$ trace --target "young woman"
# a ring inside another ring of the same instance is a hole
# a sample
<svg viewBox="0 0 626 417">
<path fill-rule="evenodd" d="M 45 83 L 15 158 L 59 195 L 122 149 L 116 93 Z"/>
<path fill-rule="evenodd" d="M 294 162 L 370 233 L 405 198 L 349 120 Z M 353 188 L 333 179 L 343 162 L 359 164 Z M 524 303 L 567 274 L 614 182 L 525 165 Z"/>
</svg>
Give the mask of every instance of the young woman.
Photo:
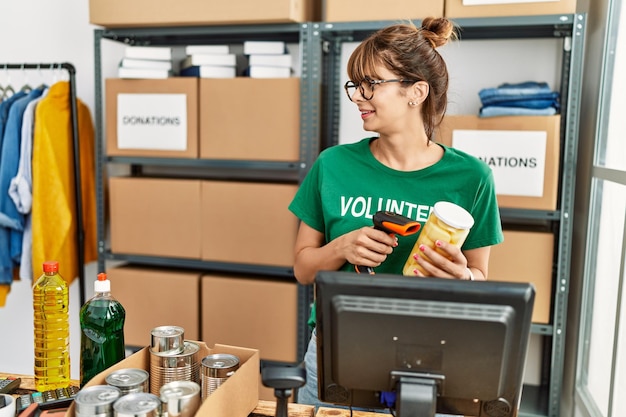
<svg viewBox="0 0 626 417">
<path fill-rule="evenodd" d="M 425 18 L 419 28 L 409 24 L 398 24 L 379 30 L 361 43 L 350 57 L 347 68 L 349 80 L 344 86 L 349 98 L 358 108 L 365 130 L 378 133 L 378 137 L 365 138 L 356 143 L 331 147 L 321 153 L 305 179 L 289 208 L 301 221 L 295 247 L 294 273 L 300 284 L 312 284 L 319 270 L 339 270 L 354 271 L 354 265 L 375 267 L 377 272 L 401 274 L 406 259 L 412 255 L 429 275 L 440 278 L 483 280 L 487 278 L 490 247 L 503 240 L 491 169 L 477 158 L 434 142 L 434 135 L 447 107 L 448 74 L 445 62 L 435 48 L 446 44 L 454 34 L 454 24 L 445 18 Z M 445 256 L 427 247 L 420 247 L 418 253 L 411 253 L 417 236 L 391 236 L 372 227 L 372 215 L 379 210 L 390 210 L 423 223 L 437 201 L 452 201 L 472 213 L 475 223 L 461 249 L 440 241 L 435 243 Z M 308 384 L 298 392 L 298 402 L 317 405 L 316 338 L 314 331 L 305 359 Z M 416 269 L 415 277 L 423 275 Z"/>
</svg>

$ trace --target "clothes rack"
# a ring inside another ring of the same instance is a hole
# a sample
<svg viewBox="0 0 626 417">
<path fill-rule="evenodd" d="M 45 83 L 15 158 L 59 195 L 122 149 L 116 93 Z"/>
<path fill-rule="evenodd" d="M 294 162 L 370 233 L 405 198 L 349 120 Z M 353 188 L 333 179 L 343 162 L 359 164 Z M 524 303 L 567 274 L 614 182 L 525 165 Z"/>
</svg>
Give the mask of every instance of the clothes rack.
<svg viewBox="0 0 626 417">
<path fill-rule="evenodd" d="M 78 133 L 78 115 L 76 99 L 76 71 L 74 66 L 69 63 L 9 63 L 7 64 L 0 64 L 0 70 L 66 70 L 69 76 L 70 124 L 70 129 L 72 136 L 73 165 L 74 177 L 75 199 L 76 223 L 77 261 L 79 285 L 79 296 L 81 307 L 85 302 L 85 296 L 84 292 L 85 283 L 84 260 L 84 239 L 83 216 L 80 165 L 80 147 Z"/>
</svg>

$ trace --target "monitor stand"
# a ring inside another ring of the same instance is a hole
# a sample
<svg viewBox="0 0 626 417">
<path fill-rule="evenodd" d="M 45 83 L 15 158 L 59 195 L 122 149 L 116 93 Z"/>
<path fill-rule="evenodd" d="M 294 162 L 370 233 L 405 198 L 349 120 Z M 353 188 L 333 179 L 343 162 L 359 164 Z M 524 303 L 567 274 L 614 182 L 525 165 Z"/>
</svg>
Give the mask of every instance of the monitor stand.
<svg viewBox="0 0 626 417">
<path fill-rule="evenodd" d="M 397 386 L 396 411 L 396 417 L 410 417 L 414 416 L 425 417 L 435 417 L 436 412 L 437 390 L 437 381 L 433 378 L 414 376 L 403 376 L 398 379 Z"/>
</svg>

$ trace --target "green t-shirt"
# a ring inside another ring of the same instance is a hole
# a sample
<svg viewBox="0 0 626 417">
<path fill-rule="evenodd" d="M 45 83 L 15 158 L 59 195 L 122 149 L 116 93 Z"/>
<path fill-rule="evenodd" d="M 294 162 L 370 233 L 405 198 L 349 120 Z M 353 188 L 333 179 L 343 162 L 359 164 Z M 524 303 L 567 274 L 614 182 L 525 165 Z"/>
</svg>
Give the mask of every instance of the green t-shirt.
<svg viewBox="0 0 626 417">
<path fill-rule="evenodd" d="M 503 241 L 503 237 L 492 171 L 483 161 L 456 149 L 439 144 L 444 150 L 443 158 L 433 165 L 417 171 L 398 171 L 381 164 L 371 153 L 369 143 L 377 138 L 367 138 L 355 143 L 330 147 L 321 152 L 289 206 L 289 210 L 307 225 L 324 234 L 327 243 L 341 235 L 364 226 L 371 226 L 374 213 L 380 210 L 393 211 L 424 224 L 437 201 L 449 201 L 459 205 L 471 213 L 476 221 L 461 249 L 467 250 L 494 245 Z M 420 232 L 410 236 L 398 236 L 399 244 L 381 265 L 375 269 L 377 273 L 400 274 Z M 354 272 L 354 267 L 347 263 L 340 269 Z"/>
</svg>

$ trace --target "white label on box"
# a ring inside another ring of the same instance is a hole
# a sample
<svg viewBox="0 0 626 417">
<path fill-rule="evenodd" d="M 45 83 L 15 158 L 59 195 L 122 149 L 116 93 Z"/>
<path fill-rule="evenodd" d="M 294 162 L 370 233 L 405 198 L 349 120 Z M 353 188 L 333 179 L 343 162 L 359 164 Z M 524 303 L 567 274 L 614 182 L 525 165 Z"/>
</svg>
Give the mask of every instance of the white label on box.
<svg viewBox="0 0 626 417">
<path fill-rule="evenodd" d="M 117 144 L 119 149 L 143 149 L 173 151 L 185 151 L 187 147 L 187 110 L 185 94 L 119 94 L 117 98 Z"/>
<path fill-rule="evenodd" d="M 538 3 L 553 2 L 557 2 L 561 0 L 463 0 L 462 2 L 463 6 L 487 5 L 502 4 L 508 4 L 529 3 Z"/>
<path fill-rule="evenodd" d="M 477 157 L 489 165 L 494 174 L 495 187 L 497 195 L 508 195 L 534 197 L 539 197 L 543 196 L 546 156 L 547 132 L 543 131 L 508 131 L 486 130 L 454 130 L 452 136 L 452 146 Z"/>
</svg>

